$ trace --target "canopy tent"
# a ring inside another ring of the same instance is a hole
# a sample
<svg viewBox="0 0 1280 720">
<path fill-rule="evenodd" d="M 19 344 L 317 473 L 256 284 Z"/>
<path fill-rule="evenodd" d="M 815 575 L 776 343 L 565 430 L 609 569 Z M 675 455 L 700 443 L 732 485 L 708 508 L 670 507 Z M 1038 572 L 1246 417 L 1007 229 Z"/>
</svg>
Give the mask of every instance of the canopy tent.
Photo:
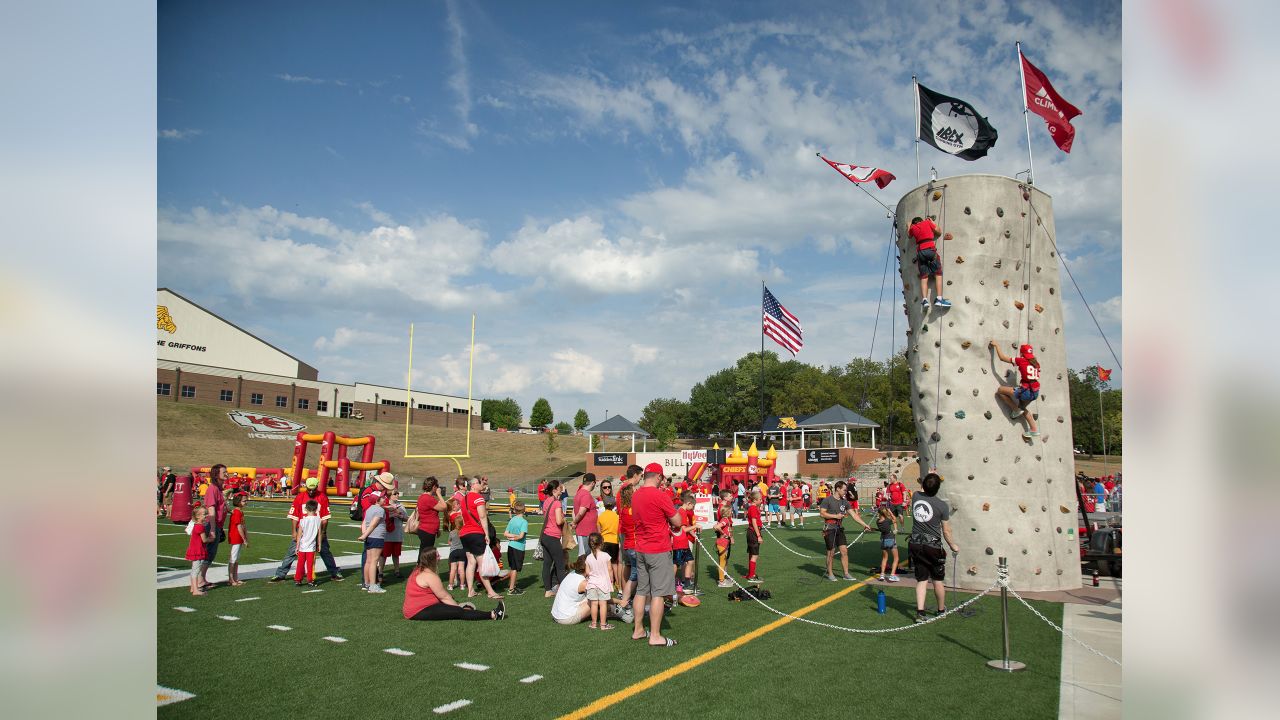
<svg viewBox="0 0 1280 720">
<path fill-rule="evenodd" d="M 598 424 L 583 431 L 584 435 L 631 436 L 631 452 L 635 452 L 635 440 L 637 436 L 643 439 L 650 438 L 650 434 L 621 415 L 616 415 Z"/>
</svg>

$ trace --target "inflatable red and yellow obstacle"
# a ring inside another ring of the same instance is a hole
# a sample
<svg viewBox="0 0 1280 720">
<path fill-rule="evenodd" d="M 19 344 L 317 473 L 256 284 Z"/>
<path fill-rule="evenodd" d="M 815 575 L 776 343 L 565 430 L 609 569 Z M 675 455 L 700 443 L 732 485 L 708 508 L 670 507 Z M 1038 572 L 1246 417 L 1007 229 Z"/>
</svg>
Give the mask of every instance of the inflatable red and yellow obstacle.
<svg viewBox="0 0 1280 720">
<path fill-rule="evenodd" d="M 722 489 L 730 488 L 740 481 L 750 488 L 763 480 L 770 483 L 774 480 L 777 454 L 772 445 L 762 459 L 754 440 L 745 456 L 736 442 L 733 451 L 719 467 L 719 484 Z"/>
<path fill-rule="evenodd" d="M 327 494 L 344 496 L 350 494 L 351 490 L 360 486 L 361 473 L 373 471 L 388 472 L 392 469 L 388 460 L 373 461 L 376 440 L 374 436 L 350 437 L 337 435 L 331 430 L 321 434 L 297 433 L 292 466 L 286 473 L 290 479 L 290 486 L 294 491 L 307 477 L 317 477 L 321 486 Z M 311 444 L 320 444 L 320 461 L 315 471 L 305 468 L 307 452 Z M 360 460 L 351 460 L 348 456 L 348 448 L 361 448 Z M 330 474 L 335 471 L 334 482 L 330 485 Z M 357 471 L 354 484 L 351 471 Z M 333 457 L 335 445 L 337 449 L 337 457 Z"/>
</svg>

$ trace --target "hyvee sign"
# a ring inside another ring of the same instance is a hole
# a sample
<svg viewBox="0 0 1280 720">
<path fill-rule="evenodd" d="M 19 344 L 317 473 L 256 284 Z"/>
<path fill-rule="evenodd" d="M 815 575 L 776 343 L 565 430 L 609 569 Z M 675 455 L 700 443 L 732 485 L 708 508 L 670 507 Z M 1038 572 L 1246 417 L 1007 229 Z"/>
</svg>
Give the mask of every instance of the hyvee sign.
<svg viewBox="0 0 1280 720">
<path fill-rule="evenodd" d="M 296 433 L 306 428 L 304 424 L 299 423 L 280 417 L 268 415 L 249 413 L 238 410 L 228 413 L 228 417 L 236 424 L 251 430 L 248 434 L 249 438 L 291 440 Z"/>
</svg>

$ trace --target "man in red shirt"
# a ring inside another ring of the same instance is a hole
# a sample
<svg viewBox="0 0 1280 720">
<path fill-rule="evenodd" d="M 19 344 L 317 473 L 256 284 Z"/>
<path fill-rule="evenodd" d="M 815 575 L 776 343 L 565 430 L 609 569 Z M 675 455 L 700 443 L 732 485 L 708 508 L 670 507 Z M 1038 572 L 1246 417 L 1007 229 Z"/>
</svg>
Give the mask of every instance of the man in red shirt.
<svg viewBox="0 0 1280 720">
<path fill-rule="evenodd" d="M 804 518 L 803 514 L 804 498 L 804 490 L 802 482 L 798 479 L 792 482 L 789 493 L 789 497 L 792 515 L 792 522 L 791 527 L 795 529 L 797 518 L 799 521 L 799 527 L 804 527 Z"/>
<path fill-rule="evenodd" d="M 635 492 L 632 499 L 632 511 L 636 537 L 637 567 L 637 583 L 634 607 L 635 622 L 633 638 L 637 640 L 647 637 L 650 645 L 670 647 L 676 645 L 676 641 L 661 634 L 665 598 L 674 594 L 674 575 L 672 571 L 672 531 L 682 528 L 678 514 L 668 495 L 658 488 L 664 474 L 661 465 L 651 462 L 644 469 L 642 485 Z M 649 630 L 644 630 L 645 602 L 648 606 Z"/>
<path fill-rule="evenodd" d="M 588 542 L 591 534 L 597 532 L 598 527 L 597 522 L 598 510 L 593 493 L 596 483 L 596 476 L 592 473 L 585 473 L 582 478 L 579 488 L 574 497 L 573 506 L 573 521 L 577 545 L 577 557 L 582 557 L 590 553 Z"/>
<path fill-rule="evenodd" d="M 303 507 L 307 501 L 315 500 L 318 505 L 317 515 L 320 519 L 320 535 L 319 554 L 333 581 L 342 581 L 343 577 L 339 570 L 334 557 L 329 547 L 327 536 L 327 524 L 330 518 L 329 502 L 326 493 L 319 488 L 318 478 L 312 477 L 306 480 L 303 490 L 295 496 L 287 514 L 294 528 L 294 535 L 303 515 Z M 293 564 L 297 558 L 297 540 L 291 542 L 283 560 L 272 577 L 268 578 L 268 583 L 278 583 L 286 579 Z"/>
<path fill-rule="evenodd" d="M 891 509 L 895 516 L 899 521 L 903 520 L 906 487 L 898 478 L 896 474 L 890 474 L 891 481 L 887 489 L 889 502 Z"/>
<path fill-rule="evenodd" d="M 952 304 L 942 296 L 942 269 L 941 262 L 935 243 L 941 236 L 941 232 L 931 218 L 922 218 L 917 216 L 912 219 L 908 232 L 909 236 L 916 241 L 917 249 L 916 262 L 920 280 L 921 300 L 921 308 L 927 313 L 929 307 L 928 290 L 928 281 L 931 276 L 935 279 L 935 306 L 949 308 Z"/>
</svg>

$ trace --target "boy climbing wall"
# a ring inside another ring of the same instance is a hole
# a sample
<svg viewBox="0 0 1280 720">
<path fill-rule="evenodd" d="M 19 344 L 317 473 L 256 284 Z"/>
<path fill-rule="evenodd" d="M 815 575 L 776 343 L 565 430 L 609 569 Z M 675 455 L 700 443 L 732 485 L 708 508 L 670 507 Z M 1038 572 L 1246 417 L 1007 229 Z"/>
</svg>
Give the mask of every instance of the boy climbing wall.
<svg viewBox="0 0 1280 720">
<path fill-rule="evenodd" d="M 917 243 L 916 263 L 919 271 L 922 308 L 926 313 L 929 307 L 928 290 L 929 277 L 933 276 L 935 283 L 935 293 L 934 306 L 946 308 L 951 307 L 951 303 L 942 296 L 942 274 L 941 261 L 936 248 L 936 242 L 941 236 L 941 232 L 931 218 L 922 218 L 918 216 L 912 218 L 908 233 Z"/>
<path fill-rule="evenodd" d="M 1033 414 L 1028 407 L 1038 396 L 1040 385 L 1040 364 L 1034 353 L 1032 346 L 1027 344 L 1020 345 L 1019 356 L 1012 359 L 1004 354 L 994 339 L 988 343 L 995 351 L 999 359 L 1003 362 L 1015 365 L 1020 372 L 1020 384 L 1017 388 L 1005 386 L 1000 387 L 997 393 L 997 398 L 1012 409 L 1011 419 L 1024 418 L 1028 429 L 1022 434 L 1024 438 L 1031 438 L 1040 435 Z"/>
</svg>

